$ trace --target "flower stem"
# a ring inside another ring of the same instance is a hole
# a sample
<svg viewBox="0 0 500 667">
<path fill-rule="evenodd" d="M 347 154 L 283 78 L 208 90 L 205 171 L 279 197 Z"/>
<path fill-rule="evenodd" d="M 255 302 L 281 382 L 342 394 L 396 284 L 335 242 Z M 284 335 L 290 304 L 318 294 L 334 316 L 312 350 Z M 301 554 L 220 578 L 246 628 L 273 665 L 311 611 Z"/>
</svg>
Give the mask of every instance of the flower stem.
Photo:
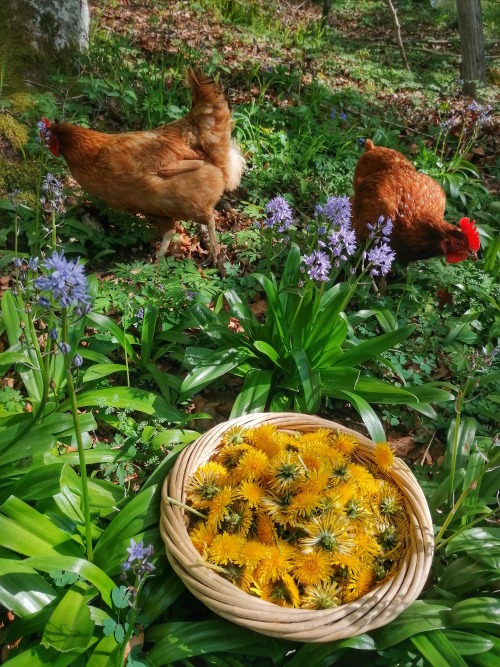
<svg viewBox="0 0 500 667">
<path fill-rule="evenodd" d="M 77 443 L 82 489 L 82 497 L 83 511 L 85 526 L 85 536 L 87 560 L 93 562 L 92 530 L 90 514 L 90 509 L 88 485 L 85 453 L 77 405 L 76 393 L 71 370 L 71 361 L 69 355 L 65 355 L 65 362 L 69 397 L 71 405 L 71 410 Z M 67 309 L 63 307 L 62 316 L 62 324 L 63 340 L 67 340 L 68 327 L 67 316 Z"/>
</svg>

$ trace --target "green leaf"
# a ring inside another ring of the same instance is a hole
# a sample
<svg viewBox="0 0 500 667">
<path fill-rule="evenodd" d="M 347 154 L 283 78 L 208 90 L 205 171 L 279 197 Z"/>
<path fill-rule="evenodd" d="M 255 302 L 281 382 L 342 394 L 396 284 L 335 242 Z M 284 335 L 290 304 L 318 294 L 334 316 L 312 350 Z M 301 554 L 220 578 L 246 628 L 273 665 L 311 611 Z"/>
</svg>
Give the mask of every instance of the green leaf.
<svg viewBox="0 0 500 667">
<path fill-rule="evenodd" d="M 339 365 L 344 366 L 355 366 L 374 359 L 380 354 L 396 346 L 410 336 L 415 329 L 415 325 L 409 325 L 398 330 L 375 337 L 358 344 L 352 348 L 348 349 L 339 360 Z"/>
<path fill-rule="evenodd" d="M 332 664 L 331 658 L 335 658 L 337 653 L 340 660 L 346 649 L 361 650 L 367 650 L 371 651 L 376 649 L 374 640 L 368 634 L 363 634 L 358 636 L 342 640 L 330 642 L 323 644 L 307 644 L 300 647 L 295 653 L 290 661 L 286 663 L 288 667 L 318 667 L 322 667 L 326 664 Z"/>
<path fill-rule="evenodd" d="M 452 537 L 445 550 L 445 554 L 448 555 L 462 551 L 470 552 L 475 551 L 482 551 L 487 552 L 491 549 L 500 548 L 500 528 L 474 527 L 464 531 L 456 536 Z"/>
<path fill-rule="evenodd" d="M 121 657 L 122 649 L 112 634 L 111 636 L 105 636 L 95 647 L 92 653 L 87 660 L 86 667 L 109 667 L 112 665 L 117 665 Z"/>
<path fill-rule="evenodd" d="M 321 399 L 321 376 L 319 371 L 311 369 L 307 355 L 303 350 L 293 350 L 292 356 L 296 364 L 301 382 L 302 394 L 299 399 L 302 411 L 309 414 L 313 414 L 319 410 Z"/>
<path fill-rule="evenodd" d="M 0 514 L 0 545 L 20 554 L 28 556 L 45 555 L 53 555 L 57 546 L 57 551 L 61 554 L 76 556 L 81 556 L 81 548 L 71 535 L 57 527 L 49 518 L 41 514 L 24 502 L 12 496 L 1 507 L 3 514 Z"/>
<path fill-rule="evenodd" d="M 126 352 L 129 357 L 140 367 L 141 363 L 126 335 L 122 329 L 112 320 L 108 317 L 98 313 L 91 312 L 86 316 L 90 321 L 97 325 L 100 330 L 109 332 Z"/>
<path fill-rule="evenodd" d="M 494 643 L 491 639 L 462 631 L 450 629 L 447 629 L 442 632 L 461 656 L 466 655 L 475 655 L 489 651 L 494 645 Z"/>
<path fill-rule="evenodd" d="M 24 561 L 0 558 L 0 603 L 5 608 L 11 610 L 17 616 L 21 618 L 39 611 L 52 602 L 56 597 L 56 592 L 48 582 Z"/>
<path fill-rule="evenodd" d="M 159 311 L 159 307 L 148 301 L 144 307 L 144 316 L 142 324 L 141 337 L 141 361 L 143 365 L 147 364 L 150 360 L 153 347 L 155 340 L 156 327 Z"/>
<path fill-rule="evenodd" d="M 427 633 L 411 637 L 410 640 L 425 659 L 434 667 L 443 667 L 447 665 L 455 667 L 467 667 L 467 663 L 464 661 L 448 639 L 441 630 L 435 630 Z"/>
<path fill-rule="evenodd" d="M 273 371 L 262 371 L 257 369 L 248 372 L 245 377 L 243 386 L 234 403 L 230 416 L 231 419 L 246 414 L 264 411 L 272 384 Z"/>
<path fill-rule="evenodd" d="M 188 373 L 181 386 L 181 394 L 184 396 L 189 396 L 199 391 L 215 380 L 232 370 L 251 356 L 251 353 L 245 348 L 232 348 L 224 350 L 218 350 L 205 357 L 203 365 L 199 366 Z"/>
<path fill-rule="evenodd" d="M 20 654 L 10 659 L 7 663 L 9 667 L 66 667 L 75 661 L 75 655 L 70 653 L 63 654 L 53 649 L 47 649 L 43 646 L 31 647 Z"/>
<path fill-rule="evenodd" d="M 370 435 L 370 437 L 375 443 L 384 442 L 387 440 L 382 424 L 374 410 L 371 407 L 364 399 L 353 392 L 345 391 L 338 391 L 337 395 L 346 399 L 353 405 L 360 415 Z"/>
<path fill-rule="evenodd" d="M 256 633 L 222 620 L 210 620 L 195 622 L 175 622 L 158 625 L 146 632 L 146 641 L 155 642 L 148 654 L 149 660 L 154 664 L 168 664 L 176 661 L 214 652 L 232 651 L 252 645 L 256 642 L 262 642 L 263 638 Z M 171 642 L 174 637 L 176 642 Z"/>
<path fill-rule="evenodd" d="M 366 376 L 360 376 L 355 389 L 356 393 L 370 403 L 385 404 L 409 404 L 419 400 L 411 390 L 405 390 L 378 379 Z"/>
<path fill-rule="evenodd" d="M 449 627 L 449 616 L 450 606 L 433 601 L 423 600 L 417 600 L 401 614 L 389 624 L 371 633 L 376 643 L 378 650 L 384 650 L 401 642 L 415 635 L 425 632 Z"/>
<path fill-rule="evenodd" d="M 246 333 L 252 338 L 256 338 L 258 329 L 262 327 L 253 314 L 247 302 L 235 290 L 227 290 L 224 294 L 229 304 L 232 315 L 237 318 Z"/>
<path fill-rule="evenodd" d="M 59 555 L 54 553 L 48 556 L 36 556 L 25 559 L 25 563 L 35 569 L 43 572 L 50 573 L 58 569 L 74 573 L 96 586 L 101 594 L 102 599 L 107 605 L 111 607 L 111 596 L 112 592 L 115 587 L 115 583 L 98 567 L 85 559 Z"/>
<path fill-rule="evenodd" d="M 253 345 L 254 345 L 255 349 L 263 354 L 273 362 L 277 366 L 281 367 L 280 358 L 278 352 L 270 345 L 264 341 L 256 340 Z"/>
<path fill-rule="evenodd" d="M 52 614 L 47 624 L 40 642 L 47 648 L 52 647 L 61 652 L 83 653 L 93 643 L 98 640 L 92 638 L 95 623 L 91 618 L 88 602 L 93 596 L 92 590 L 81 582 L 77 582 L 66 593 Z"/>
<path fill-rule="evenodd" d="M 153 392 L 130 387 L 114 387 L 110 388 L 97 389 L 77 394 L 77 403 L 78 407 L 87 407 L 96 406 L 103 409 L 111 407 L 116 409 L 123 408 L 134 410 L 165 419 L 170 422 L 178 422 L 182 421 L 182 415 L 174 407 L 170 405 L 159 395 Z M 60 406 L 61 410 L 69 409 L 69 399 Z"/>
<path fill-rule="evenodd" d="M 284 312 L 278 296 L 278 293 L 274 284 L 266 276 L 256 273 L 252 275 L 262 286 L 266 293 L 268 305 L 268 312 L 267 314 L 268 320 L 272 321 L 278 330 L 281 341 L 285 344 L 289 341 L 288 328 Z"/>
<path fill-rule="evenodd" d="M 476 628 L 486 630 L 493 632 L 500 633 L 500 599 L 481 597 L 471 598 L 464 600 L 454 605 L 450 615 L 450 627 Z"/>
<path fill-rule="evenodd" d="M 85 371 L 82 377 L 82 382 L 90 382 L 95 381 L 108 376 L 114 373 L 121 372 L 127 372 L 127 367 L 123 364 L 108 363 L 101 364 L 95 364 L 93 365 Z"/>
</svg>

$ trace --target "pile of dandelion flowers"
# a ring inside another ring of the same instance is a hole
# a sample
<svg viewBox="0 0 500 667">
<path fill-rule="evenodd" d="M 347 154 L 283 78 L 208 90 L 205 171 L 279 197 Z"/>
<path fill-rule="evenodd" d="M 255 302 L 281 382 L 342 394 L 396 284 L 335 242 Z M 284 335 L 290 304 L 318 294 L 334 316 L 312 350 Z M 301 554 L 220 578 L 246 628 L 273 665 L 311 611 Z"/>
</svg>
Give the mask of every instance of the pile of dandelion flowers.
<svg viewBox="0 0 500 667">
<path fill-rule="evenodd" d="M 397 571 L 408 546 L 409 521 L 402 494 L 388 474 L 394 462 L 394 454 L 386 443 L 379 444 L 374 453 L 374 463 L 362 464 L 362 457 L 357 455 L 358 442 L 355 435 L 323 428 L 313 432 L 281 431 L 268 424 L 250 429 L 232 428 L 222 437 L 221 445 L 210 461 L 199 466 L 186 483 L 186 501 L 192 508 L 189 531 L 193 544 L 207 564 L 245 592 L 284 607 L 311 609 L 322 609 L 353 601 L 384 581 Z"/>
</svg>

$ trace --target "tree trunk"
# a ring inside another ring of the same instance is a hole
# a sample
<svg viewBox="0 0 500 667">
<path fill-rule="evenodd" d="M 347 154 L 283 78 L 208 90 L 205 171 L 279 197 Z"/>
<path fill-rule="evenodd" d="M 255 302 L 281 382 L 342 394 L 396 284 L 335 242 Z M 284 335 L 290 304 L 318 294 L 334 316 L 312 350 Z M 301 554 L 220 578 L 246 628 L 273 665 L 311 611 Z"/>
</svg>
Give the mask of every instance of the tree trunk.
<svg viewBox="0 0 500 667">
<path fill-rule="evenodd" d="M 481 6 L 481 0 L 456 0 L 460 39 L 462 62 L 462 67 L 463 91 L 464 95 L 474 96 L 478 81 L 485 83 L 486 79 L 485 53 Z"/>
<path fill-rule="evenodd" d="M 67 71 L 74 62 L 73 56 L 75 52 L 84 50 L 88 47 L 89 24 L 89 12 L 87 0 L 0 0 L 0 60 L 4 63 L 7 80 L 15 80 L 18 84 L 23 80 L 30 79 L 41 81 L 48 70 L 57 71 Z"/>
<path fill-rule="evenodd" d="M 409 72 L 411 71 L 406 55 L 401 35 L 401 30 L 397 15 L 397 13 L 391 0 L 384 0 L 384 1 L 388 8 L 393 20 L 396 40 L 401 56 L 405 69 Z"/>
</svg>

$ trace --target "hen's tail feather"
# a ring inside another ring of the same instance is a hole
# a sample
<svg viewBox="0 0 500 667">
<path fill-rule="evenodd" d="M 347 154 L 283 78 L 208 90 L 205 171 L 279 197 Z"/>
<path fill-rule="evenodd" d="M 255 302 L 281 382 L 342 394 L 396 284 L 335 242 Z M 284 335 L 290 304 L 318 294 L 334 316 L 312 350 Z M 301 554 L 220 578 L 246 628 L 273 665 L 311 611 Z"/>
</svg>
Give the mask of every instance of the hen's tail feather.
<svg viewBox="0 0 500 667">
<path fill-rule="evenodd" d="M 231 131 L 232 127 L 230 110 L 227 100 L 220 84 L 215 82 L 199 72 L 189 67 L 186 73 L 186 81 L 192 95 L 192 104 L 190 115 L 196 131 L 198 141 L 203 150 L 214 164 L 220 168 L 224 174 L 226 188 L 230 190 L 236 188 L 239 184 L 245 163 L 237 145 L 231 138 Z"/>
</svg>

